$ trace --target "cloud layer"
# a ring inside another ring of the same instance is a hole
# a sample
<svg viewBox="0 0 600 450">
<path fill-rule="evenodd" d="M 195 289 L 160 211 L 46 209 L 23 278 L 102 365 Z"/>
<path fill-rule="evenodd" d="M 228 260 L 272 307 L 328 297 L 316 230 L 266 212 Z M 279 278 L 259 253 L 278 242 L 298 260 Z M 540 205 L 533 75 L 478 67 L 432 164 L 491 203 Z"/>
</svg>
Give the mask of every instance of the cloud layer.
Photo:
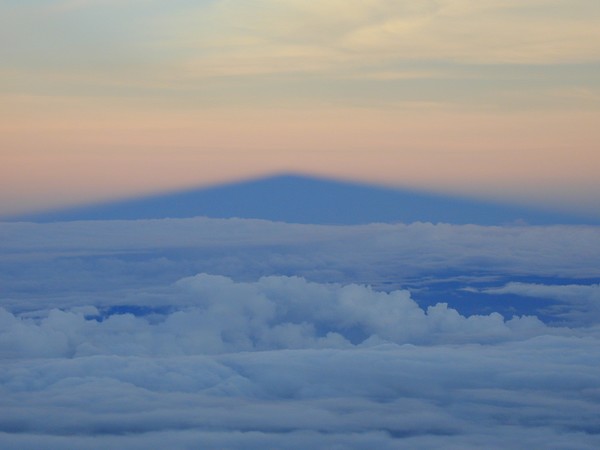
<svg viewBox="0 0 600 450">
<path fill-rule="evenodd" d="M 213 220 L 200 218 L 180 220 L 58 223 L 45 225 L 21 223 L 0 224 L 2 290 L 0 297 L 0 443 L 3 448 L 243 448 L 524 448 L 597 448 L 600 444 L 600 328 L 593 314 L 598 284 L 585 281 L 598 276 L 600 237 L 595 227 L 486 227 L 421 224 L 344 227 L 297 225 L 247 220 Z M 471 286 L 483 299 L 513 295 L 541 297 L 574 313 L 557 327 L 532 316 L 503 316 L 495 312 L 466 315 L 447 305 L 443 295 L 429 306 L 419 305 L 414 296 L 447 283 Z M 509 281 L 513 276 L 571 280 L 561 285 Z M 404 283 L 413 286 L 413 292 L 401 288 Z"/>
<path fill-rule="evenodd" d="M 254 283 L 236 283 L 226 277 L 201 274 L 178 281 L 166 307 L 143 310 L 136 315 L 113 309 L 99 311 L 92 305 L 65 311 L 54 309 L 39 317 L 20 318 L 0 308 L 0 321 L 3 332 L 0 338 L 0 355 L 5 358 L 51 357 L 57 358 L 112 354 L 127 356 L 162 356 L 227 353 L 245 351 L 315 348 L 351 348 L 356 345 L 369 347 L 383 342 L 428 345 L 434 344 L 495 343 L 544 334 L 563 334 L 568 330 L 550 329 L 534 317 L 513 318 L 507 321 L 499 314 L 465 317 L 442 302 L 424 311 L 412 300 L 408 291 L 376 292 L 366 286 L 311 283 L 296 277 L 265 277 Z"/>
<path fill-rule="evenodd" d="M 598 339 L 542 336 L 532 339 L 498 345 L 420 346 L 389 344 L 359 349 L 286 350 L 207 356 L 173 356 L 165 358 L 147 358 L 109 355 L 68 359 L 40 359 L 3 362 L 0 425 L 4 447 L 33 448 L 43 440 L 45 448 L 59 448 L 67 443 L 82 448 L 101 448 L 106 445 L 139 448 L 149 444 L 177 448 L 196 446 L 215 446 L 221 448 L 307 447 L 372 448 L 381 444 L 382 448 L 412 447 L 479 448 L 486 446 L 509 448 L 532 446 L 560 448 L 594 448 L 600 441 L 598 425 L 599 379 Z"/>
<path fill-rule="evenodd" d="M 600 278 L 600 233 L 597 227 L 558 226 L 554 227 L 490 227 L 419 223 L 411 224 L 376 224 L 352 227 L 299 225 L 252 220 L 197 219 L 57 223 L 53 224 L 0 223 L 0 236 L 3 251 L 0 255 L 0 278 L 4 291 L 3 306 L 15 311 L 58 308 L 87 305 L 86 299 L 93 298 L 93 305 L 167 303 L 164 290 L 181 278 L 202 273 L 227 276 L 237 281 L 254 281 L 269 275 L 300 276 L 310 281 L 367 284 L 386 291 L 407 288 L 434 288 L 436 280 L 487 281 L 486 288 L 490 288 L 489 280 L 522 277 L 560 277 L 577 281 Z M 466 284 L 479 289 L 479 284 Z"/>
</svg>

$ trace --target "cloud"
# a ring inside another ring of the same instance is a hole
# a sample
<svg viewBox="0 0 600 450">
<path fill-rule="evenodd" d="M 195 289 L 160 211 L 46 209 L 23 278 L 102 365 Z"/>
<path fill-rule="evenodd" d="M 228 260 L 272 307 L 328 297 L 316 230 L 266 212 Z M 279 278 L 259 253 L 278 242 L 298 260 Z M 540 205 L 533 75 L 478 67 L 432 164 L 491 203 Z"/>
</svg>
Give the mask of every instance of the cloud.
<svg viewBox="0 0 600 450">
<path fill-rule="evenodd" d="M 504 286 L 498 287 L 481 289 L 480 292 L 487 294 L 499 295 L 506 294 L 515 294 L 523 296 L 556 301 L 558 304 L 547 305 L 546 309 L 552 312 L 557 317 L 565 321 L 588 324 L 596 324 L 600 322 L 600 284 L 582 285 L 577 284 L 555 285 L 549 285 L 534 283 L 510 282 Z"/>
<path fill-rule="evenodd" d="M 413 224 L 375 224 L 352 227 L 298 225 L 251 220 L 195 219 L 41 224 L 0 222 L 0 286 L 0 445 L 4 448 L 270 448 L 519 448 L 523 447 L 596 448 L 600 445 L 598 406 L 600 399 L 600 330 L 597 323 L 569 322 L 569 327 L 550 326 L 531 316 L 504 317 L 495 312 L 468 316 L 445 304 L 445 293 L 429 306 L 416 304 L 415 295 L 401 286 L 410 283 L 435 292 L 436 283 L 466 283 L 482 291 L 513 277 L 598 277 L 600 237 L 597 227 L 490 227 Z M 505 285 L 502 289 L 541 294 L 576 306 L 575 298 L 593 300 L 597 288 L 576 281 L 555 291 L 545 286 Z"/>
<path fill-rule="evenodd" d="M 61 62 L 89 74 L 90 51 L 94 49 L 94 69 L 111 72 L 116 63 L 122 67 L 117 73 L 121 79 L 153 79 L 155 86 L 164 81 L 165 67 L 171 76 L 193 72 L 192 78 L 220 76 L 253 76 L 258 74 L 299 73 L 342 74 L 370 66 L 376 74 L 384 62 L 425 60 L 495 64 L 508 63 L 543 64 L 596 61 L 599 55 L 594 36 L 598 37 L 596 23 L 599 13 L 596 3 L 590 0 L 544 2 L 536 0 L 509 2 L 496 0 L 473 2 L 456 0 L 430 1 L 386 0 L 324 0 L 319 2 L 259 0 L 251 2 L 224 0 L 197 3 L 173 2 L 167 7 L 160 2 L 149 0 L 123 2 L 86 0 L 50 2 L 37 5 L 13 3 L 3 6 L 3 32 L 19 51 L 5 50 L 5 56 L 20 66 L 46 64 L 55 67 Z M 154 65 L 158 76 L 150 77 L 138 70 L 131 74 L 131 64 L 123 65 L 127 54 L 144 65 Z M 112 33 L 101 33 L 99 27 L 108 25 Z M 42 32 L 46 42 L 40 42 L 35 37 Z M 56 52 L 57 45 L 71 51 Z M 107 44 L 113 54 L 106 54 Z"/>
<path fill-rule="evenodd" d="M 489 287 L 519 277 L 561 277 L 574 280 L 600 278 L 600 234 L 597 227 L 489 227 L 418 223 L 412 224 L 375 224 L 351 227 L 300 225 L 251 220 L 193 219 L 56 223 L 52 224 L 0 223 L 0 234 L 3 249 L 0 255 L 0 282 L 3 287 L 2 306 L 12 312 L 60 309 L 91 305 L 107 308 L 113 305 L 163 306 L 181 295 L 173 293 L 173 282 L 201 273 L 226 276 L 236 281 L 254 282 L 263 276 L 300 276 L 311 282 L 372 285 L 376 290 L 427 289 L 435 291 L 437 281 L 457 280 L 461 286 Z"/>
<path fill-rule="evenodd" d="M 596 20 L 599 12 L 592 1 L 579 1 L 576 10 L 571 2 L 559 1 L 551 3 L 532 0 L 521 2 L 489 1 L 475 3 L 453 0 L 433 2 L 395 1 L 390 0 L 348 1 L 329 0 L 318 2 L 260 0 L 252 3 L 219 1 L 173 20 L 172 33 L 179 36 L 176 42 L 185 42 L 199 53 L 199 57 L 191 57 L 189 65 L 204 75 L 238 75 L 305 72 L 331 73 L 352 71 L 358 68 L 375 67 L 385 61 L 451 61 L 465 64 L 532 64 L 594 61 L 600 56 L 590 37 L 597 34 Z"/>
<path fill-rule="evenodd" d="M 493 271 L 506 270 L 515 273 L 531 273 L 587 277 L 598 275 L 597 264 L 600 260 L 600 233 L 597 227 L 575 226 L 532 227 L 526 226 L 494 227 L 424 223 L 402 224 L 375 224 L 356 226 L 331 226 L 290 224 L 248 219 L 218 219 L 197 218 L 159 220 L 75 222 L 43 224 L 25 223 L 0 223 L 0 231 L 3 237 L 3 259 L 37 257 L 52 258 L 61 255 L 117 255 L 124 252 L 137 252 L 177 250 L 180 256 L 200 248 L 204 252 L 222 253 L 223 250 L 247 249 L 251 251 L 270 249 L 292 251 L 297 255 L 328 258 L 327 263 L 360 261 L 371 265 L 377 259 L 384 260 L 385 264 L 396 263 L 405 268 L 423 265 L 432 271 L 438 267 L 461 266 L 478 267 L 485 270 L 487 264 L 494 265 Z"/>
<path fill-rule="evenodd" d="M 58 448 L 67 436 L 81 448 L 98 448 L 108 442 L 121 446 L 142 446 L 152 440 L 157 447 L 172 442 L 177 449 L 191 444 L 233 448 L 252 448 L 289 442 L 292 449 L 304 446 L 366 448 L 382 443 L 383 448 L 449 446 L 446 448 L 477 448 L 484 444 L 500 447 L 547 444 L 550 440 L 560 448 L 591 448 L 599 442 L 597 407 L 599 378 L 597 340 L 569 337 L 544 337 L 492 346 L 438 346 L 386 345 L 365 349 L 333 349 L 287 350 L 207 356 L 153 358 L 102 356 L 63 359 L 2 362 L 2 409 L 0 415 L 0 443 L 30 447 L 42 437 Z"/>
<path fill-rule="evenodd" d="M 477 343 L 500 342 L 542 334 L 562 334 L 568 330 L 550 329 L 534 317 L 516 317 L 507 321 L 499 314 L 464 317 L 443 303 L 422 310 L 411 298 L 408 291 L 377 292 L 366 286 L 312 283 L 297 277 L 265 277 L 253 283 L 237 283 L 227 277 L 202 274 L 179 280 L 166 299 L 166 307 L 142 310 L 143 315 L 120 312 L 118 308 L 98 310 L 92 305 L 64 311 L 53 309 L 36 317 L 18 317 L 0 308 L 0 321 L 3 331 L 0 340 L 0 353 L 4 358 L 43 357 L 70 357 L 101 354 L 113 354 L 125 356 L 154 356 L 212 354 L 247 351 L 305 348 L 350 348 L 356 346 L 370 346 L 384 342 L 430 345 L 437 343 Z"/>
</svg>

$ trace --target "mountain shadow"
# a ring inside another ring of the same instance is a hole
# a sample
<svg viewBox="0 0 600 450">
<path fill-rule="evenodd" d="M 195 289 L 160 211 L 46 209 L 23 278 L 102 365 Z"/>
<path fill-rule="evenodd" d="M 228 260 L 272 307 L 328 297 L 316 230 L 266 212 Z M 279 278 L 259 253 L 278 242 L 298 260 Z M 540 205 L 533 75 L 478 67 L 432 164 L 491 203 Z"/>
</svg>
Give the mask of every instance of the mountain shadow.
<svg viewBox="0 0 600 450">
<path fill-rule="evenodd" d="M 376 222 L 387 223 L 401 222 L 408 223 L 419 221 L 437 223 L 493 225 L 518 224 L 544 225 L 555 224 L 599 224 L 600 220 L 588 217 L 581 217 L 539 209 L 405 189 L 397 189 L 298 175 L 282 175 L 261 179 L 117 201 L 76 207 L 54 211 L 21 216 L 10 219 L 37 222 L 92 220 L 183 218 L 202 216 L 214 218 L 248 218 L 306 224 L 363 224 Z"/>
</svg>

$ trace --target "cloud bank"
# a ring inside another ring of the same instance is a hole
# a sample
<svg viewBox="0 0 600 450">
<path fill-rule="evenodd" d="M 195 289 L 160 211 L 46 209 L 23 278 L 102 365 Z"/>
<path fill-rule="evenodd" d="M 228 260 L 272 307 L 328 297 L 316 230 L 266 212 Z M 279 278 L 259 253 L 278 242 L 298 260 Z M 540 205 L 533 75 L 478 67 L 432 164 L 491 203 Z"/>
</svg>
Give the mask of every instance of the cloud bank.
<svg viewBox="0 0 600 450">
<path fill-rule="evenodd" d="M 450 225 L 373 225 L 341 228 L 239 220 L 184 219 L 136 222 L 77 222 L 39 225 L 25 223 L 0 224 L 0 445 L 4 448 L 593 448 L 600 446 L 600 324 L 584 311 L 592 311 L 598 285 L 588 281 L 599 273 L 600 235 L 596 227 L 476 227 Z M 453 291 L 434 290 L 447 283 L 469 284 L 484 299 L 512 295 L 541 297 L 574 313 L 560 326 L 544 323 L 537 316 L 499 315 L 497 312 L 465 315 L 448 305 L 444 297 Z M 503 282 L 512 277 L 568 278 L 570 283 Z M 447 292 L 430 305 L 420 305 L 414 298 L 420 291 Z"/>
<path fill-rule="evenodd" d="M 544 334 L 561 334 L 562 330 L 548 328 L 535 317 L 516 317 L 507 321 L 499 314 L 465 317 L 442 302 L 423 311 L 411 298 L 409 291 L 377 292 L 366 286 L 311 283 L 296 277 L 265 277 L 254 283 L 236 283 L 226 277 L 202 274 L 177 281 L 174 296 L 169 298 L 168 306 L 147 310 L 142 314 L 124 313 L 118 309 L 100 311 L 92 305 L 65 311 L 54 309 L 37 317 L 18 317 L 0 308 L 0 319 L 3 332 L 0 338 L 0 355 L 6 358 L 53 357 L 57 358 L 112 354 L 126 356 L 161 356 L 228 353 L 232 352 L 286 349 L 368 347 L 382 343 L 430 345 L 444 343 L 496 343 Z"/>
<path fill-rule="evenodd" d="M 299 225 L 253 220 L 181 219 L 40 224 L 22 223 L 0 223 L 0 282 L 3 287 L 2 306 L 16 312 L 90 305 L 97 307 L 124 304 L 167 304 L 173 296 L 169 287 L 179 279 L 202 273 L 226 276 L 236 281 L 253 282 L 265 276 L 299 276 L 313 282 L 370 285 L 379 290 L 436 290 L 436 283 L 456 280 L 477 290 L 504 285 L 503 281 L 545 282 L 539 278 L 563 278 L 570 284 L 597 283 L 600 279 L 600 233 L 597 227 L 556 226 L 552 227 L 491 227 L 420 223 L 409 224 L 375 224 L 360 226 L 331 226 Z M 434 298 L 434 303 L 445 302 L 445 298 Z"/>
<path fill-rule="evenodd" d="M 212 445 L 221 448 L 307 447 L 371 448 L 426 447 L 475 448 L 485 445 L 508 447 L 554 443 L 556 448 L 592 448 L 600 442 L 599 414 L 600 392 L 600 329 L 575 330 L 550 328 L 531 316 L 504 321 L 500 315 L 464 317 L 442 303 L 425 311 L 419 308 L 406 291 L 376 292 L 365 286 L 310 283 L 301 278 L 267 277 L 252 283 L 237 283 L 226 277 L 202 274 L 177 281 L 171 310 L 137 315 L 116 312 L 104 314 L 93 306 L 67 311 L 53 310 L 41 318 L 19 317 L 0 309 L 0 390 L 1 394 L 0 443 L 9 448 L 58 448 L 75 445 L 79 448 L 166 446 L 177 448 Z"/>
</svg>

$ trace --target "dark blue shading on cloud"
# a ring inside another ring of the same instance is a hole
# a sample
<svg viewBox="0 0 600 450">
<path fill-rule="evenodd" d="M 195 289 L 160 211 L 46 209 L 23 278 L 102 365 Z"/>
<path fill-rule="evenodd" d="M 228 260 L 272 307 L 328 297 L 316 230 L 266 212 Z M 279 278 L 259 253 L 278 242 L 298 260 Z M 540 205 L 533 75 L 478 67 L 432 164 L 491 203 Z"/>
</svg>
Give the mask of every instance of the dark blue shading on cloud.
<svg viewBox="0 0 600 450">
<path fill-rule="evenodd" d="M 490 225 L 525 224 L 536 225 L 569 224 L 598 225 L 600 220 L 590 217 L 581 217 L 538 209 L 404 189 L 394 189 L 327 179 L 295 175 L 282 175 L 262 179 L 222 185 L 209 188 L 189 190 L 107 203 L 84 206 L 44 213 L 21 216 L 14 219 L 38 222 L 49 222 L 83 220 L 127 220 L 195 217 L 200 216 L 215 218 L 245 218 L 306 224 L 322 224 L 353 225 L 370 223 L 421 222 Z"/>
<path fill-rule="evenodd" d="M 565 325 L 565 320 L 563 316 L 564 308 L 568 308 L 570 304 L 556 300 L 516 294 L 481 292 L 486 289 L 505 285 L 511 282 L 549 286 L 560 286 L 576 284 L 589 285 L 600 283 L 600 278 L 587 278 L 573 279 L 558 277 L 503 275 L 498 274 L 495 280 L 478 282 L 474 281 L 467 282 L 461 281 L 438 281 L 434 279 L 428 284 L 416 283 L 414 287 L 410 282 L 405 282 L 402 287 L 411 291 L 411 296 L 423 310 L 440 302 L 444 302 L 464 316 L 479 315 L 487 315 L 495 312 L 500 314 L 507 320 L 513 317 L 526 315 L 535 316 L 545 323 L 558 326 Z M 386 290 L 398 289 L 402 286 L 392 286 Z"/>
</svg>

